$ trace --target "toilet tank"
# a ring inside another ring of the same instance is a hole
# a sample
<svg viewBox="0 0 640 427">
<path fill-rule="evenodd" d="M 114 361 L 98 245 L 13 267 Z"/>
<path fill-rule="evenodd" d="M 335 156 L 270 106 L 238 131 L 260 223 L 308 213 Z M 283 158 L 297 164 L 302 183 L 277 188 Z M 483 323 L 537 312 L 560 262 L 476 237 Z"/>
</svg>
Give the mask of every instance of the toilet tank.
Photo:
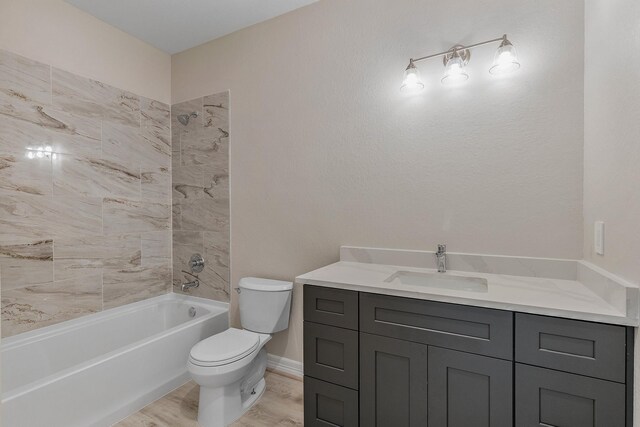
<svg viewBox="0 0 640 427">
<path fill-rule="evenodd" d="M 288 328 L 290 312 L 293 283 L 282 281 L 249 277 L 240 279 L 239 286 L 239 302 L 240 316 L 242 327 L 253 332 L 271 334 Z"/>
</svg>

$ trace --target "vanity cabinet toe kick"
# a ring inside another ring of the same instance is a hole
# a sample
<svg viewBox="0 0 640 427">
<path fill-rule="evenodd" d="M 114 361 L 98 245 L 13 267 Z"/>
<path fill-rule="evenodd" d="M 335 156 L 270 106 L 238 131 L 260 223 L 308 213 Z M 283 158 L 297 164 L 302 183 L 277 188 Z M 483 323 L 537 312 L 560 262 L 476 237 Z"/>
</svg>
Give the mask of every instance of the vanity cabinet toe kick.
<svg viewBox="0 0 640 427">
<path fill-rule="evenodd" d="M 391 296 L 309 285 L 304 285 L 304 324 L 305 426 L 384 427 L 532 427 L 536 426 L 589 427 L 632 427 L 633 395 L 633 328 L 629 327 Z"/>
</svg>

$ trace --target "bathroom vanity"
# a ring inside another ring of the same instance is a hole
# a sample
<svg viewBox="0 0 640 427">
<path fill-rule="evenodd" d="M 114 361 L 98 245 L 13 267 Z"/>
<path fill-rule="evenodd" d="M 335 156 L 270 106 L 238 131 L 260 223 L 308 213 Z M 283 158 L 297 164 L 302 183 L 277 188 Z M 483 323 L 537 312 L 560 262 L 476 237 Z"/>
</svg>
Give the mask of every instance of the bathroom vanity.
<svg viewBox="0 0 640 427">
<path fill-rule="evenodd" d="M 305 426 L 338 426 L 521 427 L 544 426 L 585 427 L 632 427 L 633 393 L 633 318 L 600 315 L 610 322 L 584 321 L 581 316 L 593 318 L 594 314 L 563 311 L 558 305 L 559 296 L 552 303 L 560 316 L 550 316 L 550 307 L 537 307 L 491 302 L 488 291 L 428 288 L 420 292 L 417 283 L 396 285 L 371 277 L 372 271 L 379 271 L 382 279 L 396 266 L 341 262 L 299 277 L 297 283 L 304 285 L 304 336 Z M 486 279 L 490 291 L 492 286 L 492 274 L 474 274 Z M 527 278 L 527 289 L 530 293 L 536 278 Z M 632 300 L 638 295 L 631 288 L 624 290 Z M 582 294 L 576 304 L 587 304 L 587 298 Z M 411 269 L 417 274 L 432 274 L 426 270 Z M 635 316 L 635 307 L 627 308 L 626 314 Z M 362 282 L 353 274 L 362 269 Z M 445 273 L 454 280 L 461 277 L 455 273 Z M 612 308 L 603 302 L 602 311 Z M 494 304 L 508 309 L 485 307 Z M 477 304 L 472 304 L 469 298 L 477 298 Z M 515 288 L 519 279 L 514 276 Z"/>
</svg>

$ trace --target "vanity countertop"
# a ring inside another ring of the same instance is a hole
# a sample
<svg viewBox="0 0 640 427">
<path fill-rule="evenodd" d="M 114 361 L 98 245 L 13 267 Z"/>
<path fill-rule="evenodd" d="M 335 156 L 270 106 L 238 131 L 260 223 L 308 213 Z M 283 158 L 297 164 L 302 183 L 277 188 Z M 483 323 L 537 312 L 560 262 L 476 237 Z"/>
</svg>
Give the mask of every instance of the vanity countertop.
<svg viewBox="0 0 640 427">
<path fill-rule="evenodd" d="M 453 271 L 438 273 L 435 269 L 360 262 L 341 261 L 296 277 L 296 283 L 343 289 L 364 292 L 476 306 L 544 315 L 623 325 L 638 326 L 638 295 L 635 290 L 619 289 L 596 289 L 593 284 L 587 285 L 579 281 L 554 278 L 520 276 L 479 272 Z M 384 281 L 399 271 L 405 271 L 421 273 L 431 273 L 453 276 L 484 278 L 488 283 L 488 291 L 482 292 L 457 290 L 391 283 Z"/>
</svg>

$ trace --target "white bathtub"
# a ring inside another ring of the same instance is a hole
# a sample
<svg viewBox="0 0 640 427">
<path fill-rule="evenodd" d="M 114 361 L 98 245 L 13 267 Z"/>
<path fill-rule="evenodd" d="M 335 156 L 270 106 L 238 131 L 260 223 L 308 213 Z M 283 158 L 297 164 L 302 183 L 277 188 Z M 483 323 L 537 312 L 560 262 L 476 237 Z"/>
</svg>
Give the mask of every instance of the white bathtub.
<svg viewBox="0 0 640 427">
<path fill-rule="evenodd" d="M 173 293 L 3 339 L 1 343 L 2 383 L 2 427 L 71 427 L 108 426 L 134 412 L 188 381 L 187 362 L 190 349 L 198 341 L 228 328 L 228 304 L 174 294 Z M 195 308 L 195 317 L 189 314 L 191 306 Z"/>
</svg>

